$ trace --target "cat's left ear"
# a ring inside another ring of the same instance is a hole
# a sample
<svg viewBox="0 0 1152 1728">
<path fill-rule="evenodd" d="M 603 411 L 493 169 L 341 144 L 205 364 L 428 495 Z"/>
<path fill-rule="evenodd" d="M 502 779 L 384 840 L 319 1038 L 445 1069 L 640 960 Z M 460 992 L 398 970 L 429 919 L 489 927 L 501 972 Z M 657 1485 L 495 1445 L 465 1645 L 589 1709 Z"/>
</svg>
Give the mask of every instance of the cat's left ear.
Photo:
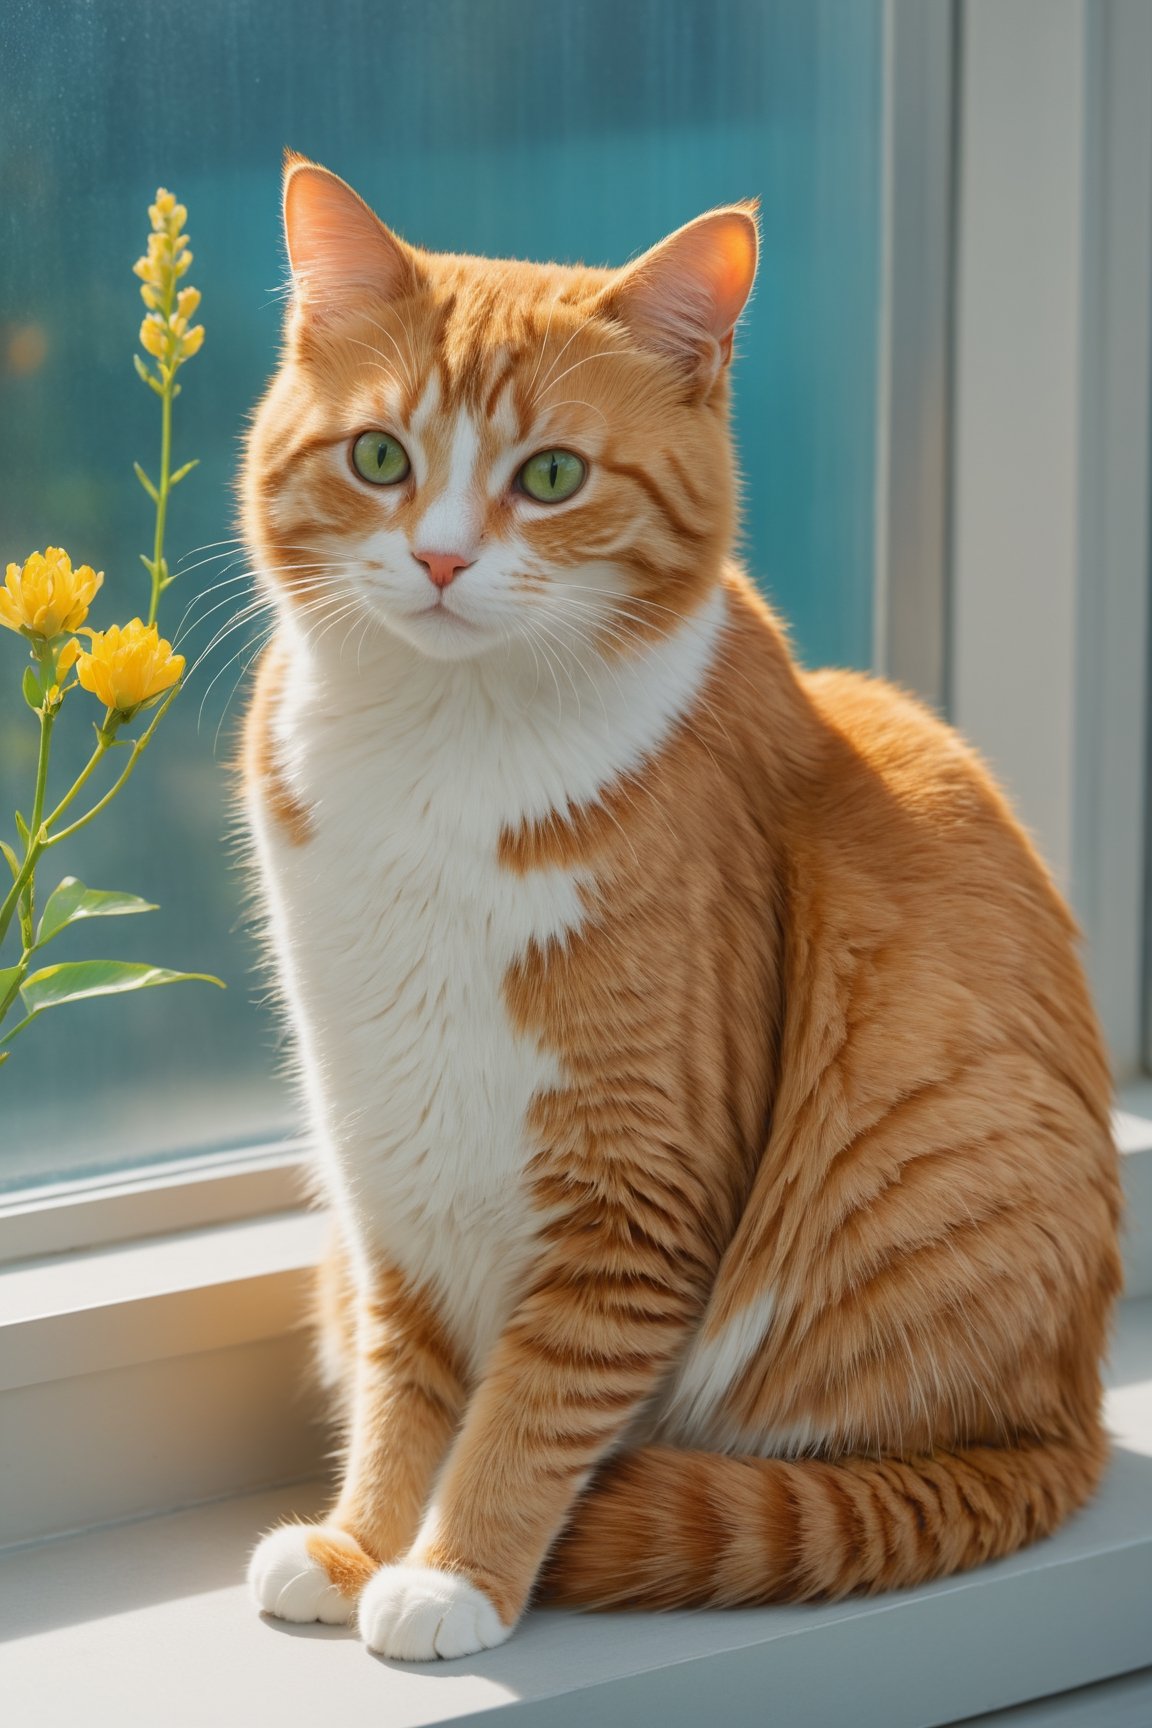
<svg viewBox="0 0 1152 1728">
<path fill-rule="evenodd" d="M 688 223 L 617 274 L 601 297 L 604 311 L 627 325 L 637 339 L 672 359 L 706 390 L 731 357 L 734 329 L 754 284 L 759 248 L 756 200 L 715 209 Z"/>
</svg>

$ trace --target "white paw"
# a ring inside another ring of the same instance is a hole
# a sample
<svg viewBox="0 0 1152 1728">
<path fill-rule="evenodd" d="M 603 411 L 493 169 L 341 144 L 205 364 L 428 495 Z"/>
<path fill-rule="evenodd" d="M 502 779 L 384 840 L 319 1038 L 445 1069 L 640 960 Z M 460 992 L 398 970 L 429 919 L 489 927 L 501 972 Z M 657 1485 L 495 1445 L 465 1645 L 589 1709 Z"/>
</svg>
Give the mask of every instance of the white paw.
<svg viewBox="0 0 1152 1728">
<path fill-rule="evenodd" d="M 272 1531 L 259 1541 L 248 1567 L 248 1584 L 258 1608 L 281 1619 L 296 1622 L 348 1623 L 353 1617 L 356 1602 L 341 1592 L 308 1548 L 309 1537 L 322 1536 L 325 1543 L 347 1548 L 350 1554 L 361 1554 L 354 1541 L 343 1532 L 328 1526 L 289 1525 Z"/>
<path fill-rule="evenodd" d="M 368 1583 L 359 1599 L 358 1622 L 361 1635 L 368 1648 L 389 1658 L 416 1661 L 465 1656 L 504 1642 L 513 1628 L 504 1625 L 486 1594 L 461 1577 L 430 1568 L 394 1566 L 381 1569 Z"/>
</svg>

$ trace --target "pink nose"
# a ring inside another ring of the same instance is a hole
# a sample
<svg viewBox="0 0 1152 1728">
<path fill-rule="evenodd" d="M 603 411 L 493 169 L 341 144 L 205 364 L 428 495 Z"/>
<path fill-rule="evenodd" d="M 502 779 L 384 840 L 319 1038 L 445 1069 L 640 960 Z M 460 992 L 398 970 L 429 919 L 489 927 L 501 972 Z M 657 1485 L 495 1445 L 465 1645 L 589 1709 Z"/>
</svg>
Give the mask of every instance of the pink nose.
<svg viewBox="0 0 1152 1728">
<path fill-rule="evenodd" d="M 425 566 L 429 579 L 439 589 L 443 589 L 450 585 L 460 571 L 468 567 L 471 561 L 456 553 L 450 552 L 416 551 L 413 556 Z"/>
</svg>

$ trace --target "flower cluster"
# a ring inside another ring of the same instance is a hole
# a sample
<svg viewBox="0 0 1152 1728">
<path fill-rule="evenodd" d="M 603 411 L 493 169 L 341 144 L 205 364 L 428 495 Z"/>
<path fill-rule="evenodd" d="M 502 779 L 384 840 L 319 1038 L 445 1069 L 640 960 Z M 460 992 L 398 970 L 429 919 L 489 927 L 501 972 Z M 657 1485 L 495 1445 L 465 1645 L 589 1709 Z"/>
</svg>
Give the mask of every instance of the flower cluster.
<svg viewBox="0 0 1152 1728">
<path fill-rule="evenodd" d="M 40 684 L 38 698 L 46 694 L 51 707 L 57 706 L 62 695 L 60 680 L 75 666 L 79 685 L 100 699 L 107 708 L 125 720 L 179 682 L 186 662 L 159 633 L 156 627 L 136 618 L 123 627 L 114 625 L 102 632 L 83 627 L 91 601 L 103 583 L 103 574 L 84 564 L 74 570 L 67 552 L 50 546 L 45 553 L 33 552 L 22 565 L 8 564 L 5 586 L 0 589 L 0 624 L 29 637 L 48 677 Z M 90 646 L 85 649 L 72 632 L 89 637 Z M 60 644 L 63 635 L 72 639 Z"/>
<path fill-rule="evenodd" d="M 141 295 L 148 310 L 141 325 L 138 339 L 146 351 L 158 361 L 160 387 L 168 386 L 177 368 L 200 349 L 205 335 L 203 325 L 188 326 L 199 305 L 201 294 L 193 286 L 179 287 L 179 282 L 190 266 L 193 258 L 187 234 L 182 231 L 188 213 L 169 190 L 159 189 L 149 212 L 152 227 L 147 252 L 132 268 L 141 279 Z"/>
<path fill-rule="evenodd" d="M 9 563 L 0 593 L 0 626 L 24 639 L 26 660 L 19 686 L 26 706 L 36 717 L 39 739 L 29 799 L 15 814 L 11 841 L 0 836 L 0 876 L 9 871 L 12 883 L 0 880 L 0 1069 L 10 1060 L 9 1043 L 46 1012 L 76 1001 L 187 981 L 222 983 L 219 979 L 128 960 L 76 959 L 40 966 L 39 953 L 78 920 L 153 911 L 154 905 L 135 895 L 90 887 L 68 874 L 44 897 L 42 872 L 54 850 L 106 813 L 127 783 L 182 686 L 186 662 L 160 634 L 156 621 L 160 599 L 173 580 L 164 549 L 170 494 L 198 464 L 194 458 L 172 471 L 172 421 L 178 370 L 203 344 L 203 327 L 189 327 L 201 296 L 182 282 L 193 259 L 183 230 L 187 213 L 171 193 L 161 190 L 150 208 L 151 229 L 147 253 L 135 266 L 146 310 L 139 337 L 153 364 L 134 356 L 138 373 L 160 400 L 160 463 L 156 481 L 136 462 L 135 475 L 155 508 L 151 557 L 142 556 L 151 586 L 149 616 L 98 631 L 85 622 L 105 576 L 88 565 L 74 566 L 59 546 L 31 553 L 21 564 Z M 53 786 L 52 744 L 58 728 L 67 725 L 82 689 L 104 705 L 89 757 L 65 789 Z M 131 738 L 123 735 L 145 709 L 156 710 Z M 109 776 L 110 761 L 121 765 Z"/>
<path fill-rule="evenodd" d="M 46 643 L 61 634 L 76 631 L 83 624 L 94 596 L 103 584 L 104 576 L 87 565 L 73 569 L 69 556 L 61 548 L 50 547 L 43 553 L 35 552 L 21 565 L 8 563 L 5 584 L 0 591 L 0 625 Z"/>
</svg>

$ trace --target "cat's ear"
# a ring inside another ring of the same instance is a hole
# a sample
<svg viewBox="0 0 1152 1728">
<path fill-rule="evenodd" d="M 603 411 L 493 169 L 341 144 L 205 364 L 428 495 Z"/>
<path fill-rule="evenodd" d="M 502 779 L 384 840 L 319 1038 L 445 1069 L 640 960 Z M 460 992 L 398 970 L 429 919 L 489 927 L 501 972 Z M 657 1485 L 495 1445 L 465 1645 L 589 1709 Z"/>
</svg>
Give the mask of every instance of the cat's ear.
<svg viewBox="0 0 1152 1728">
<path fill-rule="evenodd" d="M 320 318 L 363 300 L 366 291 L 392 299 L 412 291 L 419 283 L 419 268 L 411 249 L 385 226 L 357 193 L 335 174 L 290 151 L 285 156 L 283 194 L 284 231 L 296 298 L 305 313 Z"/>
<path fill-rule="evenodd" d="M 753 201 L 712 210 L 684 226 L 619 272 L 602 296 L 604 311 L 627 325 L 637 340 L 672 359 L 706 388 L 731 356 L 734 329 L 754 284 L 758 255 L 757 203 Z"/>
</svg>

